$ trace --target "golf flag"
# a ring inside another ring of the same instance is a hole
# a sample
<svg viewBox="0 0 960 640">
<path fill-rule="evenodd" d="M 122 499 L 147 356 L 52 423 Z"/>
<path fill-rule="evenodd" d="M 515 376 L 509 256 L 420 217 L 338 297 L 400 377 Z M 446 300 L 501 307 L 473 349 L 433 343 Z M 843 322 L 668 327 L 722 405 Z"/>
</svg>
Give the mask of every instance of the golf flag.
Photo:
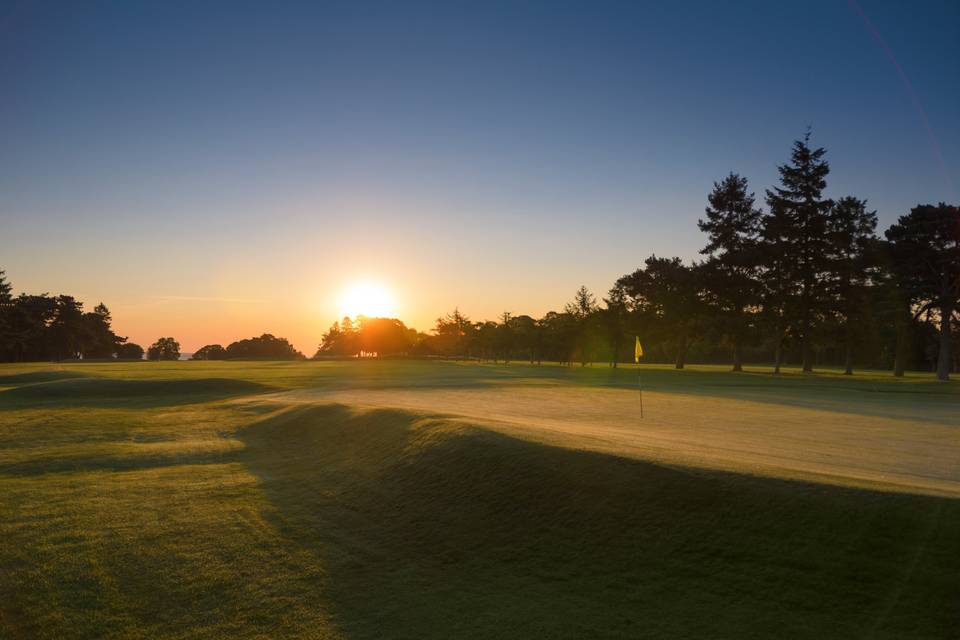
<svg viewBox="0 0 960 640">
<path fill-rule="evenodd" d="M 635 345 L 635 362 L 639 364 L 639 360 L 643 355 L 643 349 L 640 341 L 637 335 Z"/>
</svg>

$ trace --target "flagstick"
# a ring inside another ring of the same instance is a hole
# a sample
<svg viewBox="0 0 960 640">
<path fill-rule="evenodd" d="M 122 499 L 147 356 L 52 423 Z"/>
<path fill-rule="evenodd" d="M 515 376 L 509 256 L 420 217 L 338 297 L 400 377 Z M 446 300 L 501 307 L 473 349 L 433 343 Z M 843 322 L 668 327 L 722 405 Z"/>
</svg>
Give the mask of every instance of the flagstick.
<svg viewBox="0 0 960 640">
<path fill-rule="evenodd" d="M 644 416 L 643 407 L 642 384 L 642 379 L 641 370 L 638 362 L 638 383 L 640 406 L 640 417 L 643 418 Z"/>
</svg>

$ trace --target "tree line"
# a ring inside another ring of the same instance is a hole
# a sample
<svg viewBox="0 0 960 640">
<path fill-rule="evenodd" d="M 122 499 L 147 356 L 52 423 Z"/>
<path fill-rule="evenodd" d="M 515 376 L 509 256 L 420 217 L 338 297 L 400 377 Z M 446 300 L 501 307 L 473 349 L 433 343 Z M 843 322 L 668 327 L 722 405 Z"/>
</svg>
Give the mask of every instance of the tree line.
<svg viewBox="0 0 960 640">
<path fill-rule="evenodd" d="M 13 296 L 11 283 L 7 279 L 4 271 L 0 269 L 0 361 L 34 361 L 85 358 L 142 358 L 144 352 L 139 346 L 128 342 L 113 331 L 110 311 L 102 302 L 86 313 L 81 302 L 69 295 L 29 294 L 23 293 Z"/>
<path fill-rule="evenodd" d="M 456 310 L 438 319 L 431 335 L 416 333 L 397 320 L 367 319 L 337 323 L 324 335 L 316 356 L 356 355 L 360 353 L 434 355 L 504 361 L 610 362 L 611 367 L 632 357 L 633 335 L 643 338 L 647 361 L 672 362 L 681 370 L 687 361 L 728 362 L 738 372 L 745 361 L 770 362 L 775 373 L 787 362 L 796 362 L 807 373 L 816 365 L 839 364 L 851 375 L 856 365 L 891 369 L 899 377 L 908 368 L 930 368 L 943 380 L 960 368 L 957 327 L 960 322 L 960 207 L 944 204 L 915 206 L 879 237 L 876 212 L 868 209 L 867 201 L 850 195 L 832 199 L 824 195 L 830 170 L 825 149 L 812 147 L 809 133 L 794 142 L 788 162 L 779 167 L 779 183 L 765 191 L 762 210 L 744 177 L 733 172 L 714 184 L 698 227 L 706 236 L 701 259 L 687 263 L 679 257 L 649 256 L 640 268 L 617 279 L 601 303 L 583 286 L 561 313 L 552 311 L 539 318 L 505 312 L 495 321 L 474 322 Z"/>
<path fill-rule="evenodd" d="M 25 293 L 15 296 L 4 271 L 0 269 L 0 362 L 55 361 L 78 359 L 102 359 L 143 360 L 180 360 L 181 348 L 179 342 L 171 337 L 161 337 L 146 349 L 113 332 L 110 310 L 101 302 L 91 311 L 85 312 L 83 303 L 70 295 L 29 294 Z M 304 355 L 295 349 L 286 339 L 265 334 L 261 336 L 233 342 L 225 348 L 217 344 L 205 346 L 192 355 L 194 360 L 232 359 L 303 359 Z"/>
<path fill-rule="evenodd" d="M 636 270 L 618 278 L 601 300 L 582 286 L 562 311 L 551 311 L 538 318 L 504 311 L 498 319 L 474 322 L 456 309 L 438 320 L 430 333 L 420 333 L 394 318 L 345 318 L 325 332 L 314 358 L 372 355 L 438 356 L 508 362 L 513 361 L 576 363 L 608 362 L 612 366 L 632 358 L 633 335 L 642 337 L 647 362 L 671 362 L 681 370 L 687 362 L 728 362 L 736 372 L 747 362 L 771 363 L 774 373 L 787 363 L 797 363 L 808 373 L 817 365 L 840 365 L 851 375 L 855 367 L 890 368 L 900 377 L 907 368 L 932 369 L 942 381 L 960 369 L 960 207 L 942 203 L 917 205 L 878 236 L 876 212 L 868 209 L 867 201 L 848 194 L 833 200 L 824 195 L 830 170 L 825 149 L 811 146 L 809 133 L 793 143 L 789 160 L 779 167 L 779 183 L 765 191 L 762 209 L 744 177 L 732 172 L 714 184 L 698 227 L 706 235 L 700 261 L 652 255 Z M 180 345 L 174 338 L 162 337 L 146 350 L 113 332 L 110 311 L 101 303 L 86 313 L 81 302 L 69 295 L 13 295 L 11 285 L 0 270 L 0 361 L 58 360 L 79 358 L 180 359 Z M 227 345 L 207 344 L 192 356 L 198 360 L 242 358 L 304 359 L 286 339 L 266 334 Z"/>
</svg>

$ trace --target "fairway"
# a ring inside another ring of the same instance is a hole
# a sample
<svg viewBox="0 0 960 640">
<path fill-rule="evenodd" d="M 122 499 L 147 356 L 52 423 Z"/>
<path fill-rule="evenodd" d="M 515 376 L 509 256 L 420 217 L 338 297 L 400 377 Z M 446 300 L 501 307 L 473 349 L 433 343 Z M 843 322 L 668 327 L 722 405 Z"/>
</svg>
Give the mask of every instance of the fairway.
<svg viewBox="0 0 960 640">
<path fill-rule="evenodd" d="M 639 637 L 960 638 L 960 386 L 926 376 L 769 374 L 757 367 L 737 375 L 715 367 L 643 367 L 645 418 L 639 418 L 636 368 L 534 366 L 390 360 L 386 361 L 95 363 L 0 365 L 0 638 L 635 638 Z"/>
</svg>

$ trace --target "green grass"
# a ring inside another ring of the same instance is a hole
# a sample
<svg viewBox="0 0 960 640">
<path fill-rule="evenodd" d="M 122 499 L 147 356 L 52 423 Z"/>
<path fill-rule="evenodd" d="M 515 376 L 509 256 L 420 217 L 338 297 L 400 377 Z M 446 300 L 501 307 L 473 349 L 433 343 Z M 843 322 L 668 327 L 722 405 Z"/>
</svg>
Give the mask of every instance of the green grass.
<svg viewBox="0 0 960 640">
<path fill-rule="evenodd" d="M 776 472 L 734 473 L 661 463 L 606 442 L 583 447 L 576 433 L 527 431 L 521 425 L 486 424 L 478 415 L 523 410 L 502 398 L 604 398 L 632 392 L 637 370 L 401 362 L 149 363 L 0 366 L 0 638 L 524 638 L 708 637 L 713 638 L 960 638 L 960 498 L 864 490 L 842 480 L 828 484 L 784 480 Z M 871 425 L 875 419 L 918 440 L 960 430 L 960 387 L 917 375 L 900 381 L 875 372 L 864 376 L 732 374 L 706 366 L 682 372 L 649 366 L 642 371 L 651 397 L 649 429 L 655 428 L 669 398 L 682 399 L 683 412 L 703 409 L 732 432 L 745 427 L 748 410 L 796 429 L 810 416 Z M 431 401 L 474 397 L 478 408 L 466 418 Z M 384 398 L 425 403 L 418 409 L 392 409 Z M 943 487 L 960 486 L 947 469 Z M 367 406 L 342 403 L 369 395 Z M 844 445 L 871 451 L 876 442 Z"/>
</svg>

